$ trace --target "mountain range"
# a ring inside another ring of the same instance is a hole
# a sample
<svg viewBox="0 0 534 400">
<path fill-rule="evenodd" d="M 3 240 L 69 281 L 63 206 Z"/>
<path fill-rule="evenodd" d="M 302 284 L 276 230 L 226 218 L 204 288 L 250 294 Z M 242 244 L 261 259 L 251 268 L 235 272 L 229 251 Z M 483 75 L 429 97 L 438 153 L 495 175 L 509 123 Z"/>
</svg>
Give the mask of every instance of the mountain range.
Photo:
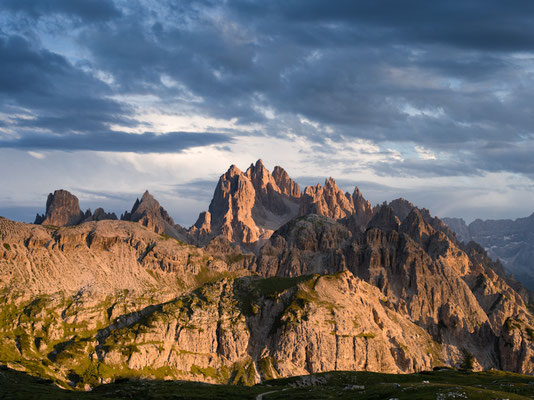
<svg viewBox="0 0 534 400">
<path fill-rule="evenodd" d="M 516 279 L 520 281 L 530 290 L 534 291 L 534 213 L 528 217 L 515 219 L 489 220 L 476 219 L 468 225 L 460 218 L 444 218 L 444 222 L 455 232 L 459 240 L 466 242 L 473 241 L 478 243 L 484 247 L 491 258 L 498 259 L 503 263 L 506 268 Z"/>
<path fill-rule="evenodd" d="M 352 194 L 341 191 L 332 178 L 302 191 L 282 167 L 275 167 L 271 175 L 260 160 L 243 172 L 233 165 L 220 178 L 208 208 L 189 229 L 179 226 L 148 191 L 119 217 L 100 209 L 82 212 L 77 197 L 61 189 L 48 196 L 45 214 L 37 216 L 33 225 L 0 218 L 0 335 L 0 364 L 53 380 L 60 386 L 87 389 L 125 377 L 192 380 L 216 383 L 256 383 L 275 378 L 342 370 L 408 373 L 447 367 L 481 370 L 493 368 L 534 375 L 534 309 L 527 290 L 510 276 L 479 244 L 463 242 L 441 219 L 401 198 L 373 208 L 357 187 Z"/>
</svg>

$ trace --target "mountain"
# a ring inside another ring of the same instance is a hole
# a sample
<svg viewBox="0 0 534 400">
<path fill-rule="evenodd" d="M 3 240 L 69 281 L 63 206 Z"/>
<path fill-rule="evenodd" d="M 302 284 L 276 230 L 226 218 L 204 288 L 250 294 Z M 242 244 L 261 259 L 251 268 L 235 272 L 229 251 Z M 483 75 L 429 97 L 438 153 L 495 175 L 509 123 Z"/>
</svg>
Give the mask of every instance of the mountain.
<svg viewBox="0 0 534 400">
<path fill-rule="evenodd" d="M 50 225 L 55 226 L 69 226 L 76 225 L 85 221 L 95 221 L 107 219 L 117 220 L 117 216 L 113 213 L 107 213 L 101 208 L 96 208 L 94 215 L 89 208 L 85 213 L 81 211 L 78 198 L 66 190 L 56 190 L 55 192 L 48 195 L 45 214 L 41 215 L 37 214 L 34 224 Z"/>
<path fill-rule="evenodd" d="M 244 173 L 233 164 L 226 173 L 221 176 L 217 185 L 208 211 L 201 213 L 197 221 L 189 231 L 199 244 L 205 244 L 215 237 L 221 235 L 233 242 L 240 244 L 251 244 L 264 241 L 281 225 L 298 215 L 300 192 L 298 185 L 293 181 L 281 167 L 276 167 L 273 176 L 264 166 L 262 160 L 256 161 Z"/>
<path fill-rule="evenodd" d="M 466 353 L 471 354 L 479 368 L 510 368 L 513 364 L 517 371 L 532 372 L 534 351 L 532 332 L 534 318 L 523 298 L 474 254 L 466 254 L 446 235 L 427 224 L 419 210 L 414 208 L 401 224 L 391 208 L 386 205 L 375 216 L 366 232 L 354 235 L 341 224 L 325 217 L 311 215 L 300 218 L 279 229 L 262 249 L 257 263 L 256 272 L 266 276 L 294 277 L 312 273 L 333 274 L 347 271 L 378 288 L 391 308 L 423 328 L 440 344 L 440 349 L 446 356 L 443 362 L 449 365 L 460 365 Z M 509 328 L 517 325 L 517 331 Z"/>
<path fill-rule="evenodd" d="M 345 224 L 358 231 L 364 230 L 373 213 L 372 205 L 365 200 L 357 187 L 352 195 L 342 192 L 332 178 L 327 179 L 324 185 L 307 186 L 302 194 L 297 183 L 291 179 L 283 168 L 275 166 L 272 176 L 260 159 L 243 173 L 234 164 L 220 178 L 216 188 L 208 211 L 201 213 L 197 221 L 189 231 L 196 243 L 203 245 L 220 234 L 231 241 L 257 250 L 281 225 L 300 215 L 315 214 L 327 216 L 336 219 L 345 219 Z"/>
<path fill-rule="evenodd" d="M 37 214 L 35 221 L 35 224 L 62 226 L 75 225 L 81 222 L 85 219 L 85 214 L 81 211 L 78 198 L 65 190 L 56 190 L 53 194 L 51 193 L 48 195 L 45 214 L 41 215 Z"/>
<path fill-rule="evenodd" d="M 483 246 L 486 250 L 491 258 L 498 259 L 502 261 L 509 273 L 519 280 L 529 289 L 534 292 L 534 213 L 528 217 L 512 220 L 508 219 L 504 220 L 482 220 L 478 219 L 467 225 L 463 219 L 459 218 L 444 218 L 444 220 L 456 233 L 459 239 L 465 242 L 474 241 Z"/>
<path fill-rule="evenodd" d="M 252 384 L 278 378 L 340 370 L 410 373 L 444 367 L 484 370 L 493 368 L 534 375 L 534 315 L 523 288 L 506 280 L 499 263 L 492 261 L 481 246 L 461 243 L 443 221 L 402 198 L 371 208 L 357 188 L 352 195 L 339 190 L 333 179 L 301 190 L 279 166 L 271 175 L 260 160 L 243 172 L 234 166 L 221 176 L 209 208 L 189 231 L 181 230 L 148 191 L 118 220 L 88 221 L 67 227 L 26 224 L 0 218 L 0 345 L 0 364 L 54 381 L 60 386 L 86 390 L 127 377 Z M 50 215 L 71 215 L 65 210 Z"/>
<path fill-rule="evenodd" d="M 130 212 L 124 212 L 121 216 L 120 220 L 127 221 L 136 222 L 157 233 L 163 234 L 186 241 L 186 234 L 187 235 L 184 229 L 179 225 L 175 224 L 173 220 L 168 213 L 151 194 L 150 194 L 147 189 L 139 201 L 137 198 Z"/>
</svg>

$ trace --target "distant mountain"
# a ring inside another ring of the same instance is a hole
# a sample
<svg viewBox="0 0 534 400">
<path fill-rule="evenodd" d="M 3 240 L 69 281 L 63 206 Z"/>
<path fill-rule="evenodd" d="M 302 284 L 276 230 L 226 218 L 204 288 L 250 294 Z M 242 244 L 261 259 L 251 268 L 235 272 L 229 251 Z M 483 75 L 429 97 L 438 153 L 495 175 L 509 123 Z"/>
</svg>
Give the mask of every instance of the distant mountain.
<svg viewBox="0 0 534 400">
<path fill-rule="evenodd" d="M 352 195 L 339 190 L 333 178 L 326 179 L 324 187 L 320 185 L 307 186 L 301 194 L 298 184 L 290 178 L 285 170 L 279 166 L 274 167 L 272 176 L 263 163 L 261 159 L 243 172 L 233 165 L 220 178 L 216 188 L 208 211 L 201 213 L 197 221 L 189 231 L 196 243 L 205 244 L 215 237 L 221 235 L 233 242 L 258 249 L 281 225 L 296 217 L 313 213 L 330 217 L 337 220 L 346 219 L 346 224 L 359 231 L 363 230 L 372 216 L 373 211 L 369 202 L 364 199 L 357 187 Z"/>
<path fill-rule="evenodd" d="M 507 269 L 515 278 L 519 280 L 528 288 L 534 291 L 534 213 L 528 217 L 512 220 L 508 219 L 498 220 L 484 220 L 478 219 L 467 225 L 463 219 L 459 218 L 444 218 L 443 221 L 448 224 L 450 228 L 456 232 L 458 239 L 464 242 L 475 241 L 484 247 L 491 258 L 501 260 Z"/>
<path fill-rule="evenodd" d="M 157 233 L 164 234 L 178 239 L 185 240 L 187 235 L 184 228 L 174 222 L 168 213 L 152 195 L 147 190 L 139 200 L 137 198 L 130 212 L 124 212 L 121 216 L 120 220 L 127 221 L 136 222 Z"/>
<path fill-rule="evenodd" d="M 190 233 L 197 243 L 205 244 L 215 237 L 221 235 L 234 242 L 241 244 L 251 244 L 264 241 L 281 225 L 298 215 L 298 207 L 300 196 L 300 191 L 298 186 L 281 167 L 275 168 L 275 174 L 271 175 L 259 159 L 254 166 L 253 163 L 244 173 L 233 164 L 220 178 L 211 201 L 208 211 L 201 213 L 197 221 L 191 229 Z"/>
<path fill-rule="evenodd" d="M 101 208 L 97 208 L 93 214 L 89 208 L 84 214 L 80 208 L 79 201 L 76 196 L 65 190 L 56 190 L 55 192 L 48 195 L 45 214 L 41 215 L 37 214 L 34 224 L 58 226 L 72 226 L 87 221 L 95 221 L 107 219 L 116 220 L 117 216 L 113 213 L 107 213 Z"/>
</svg>

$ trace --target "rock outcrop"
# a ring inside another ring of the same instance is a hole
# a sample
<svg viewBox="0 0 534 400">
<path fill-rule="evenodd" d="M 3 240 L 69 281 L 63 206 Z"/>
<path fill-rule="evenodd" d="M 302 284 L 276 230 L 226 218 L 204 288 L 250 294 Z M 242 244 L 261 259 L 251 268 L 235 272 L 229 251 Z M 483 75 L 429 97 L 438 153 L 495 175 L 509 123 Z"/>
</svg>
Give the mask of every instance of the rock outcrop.
<svg viewBox="0 0 534 400">
<path fill-rule="evenodd" d="M 126 221 L 136 222 L 157 233 L 167 235 L 181 240 L 186 241 L 186 234 L 184 229 L 175 223 L 168 213 L 147 190 L 140 199 L 136 199 L 131 211 L 121 215 L 121 220 Z"/>
<path fill-rule="evenodd" d="M 93 214 L 89 208 L 85 213 L 81 211 L 78 198 L 66 190 L 56 190 L 54 194 L 50 193 L 47 199 L 45 214 L 41 215 L 37 214 L 34 224 L 38 224 L 56 226 L 71 226 L 79 224 L 83 222 L 91 221 L 110 220 L 117 220 L 116 213 L 106 213 L 103 208 L 97 208 Z"/>
<path fill-rule="evenodd" d="M 532 352 L 534 345 L 528 338 L 534 327 L 534 317 L 519 294 L 494 272 L 491 266 L 473 250 L 468 255 L 446 234 L 428 224 L 420 210 L 413 208 L 400 222 L 392 207 L 385 205 L 379 209 L 366 232 L 352 236 L 344 226 L 332 220 L 310 215 L 289 223 L 278 230 L 263 248 L 258 259 L 255 271 L 266 276 L 294 277 L 312 273 L 336 273 L 345 269 L 378 288 L 395 311 L 405 316 L 427 331 L 441 346 L 446 364 L 458 366 L 463 363 L 466 353 L 472 355 L 478 368 L 503 368 L 500 360 L 515 359 L 515 371 L 534 374 L 534 363 L 520 354 Z M 515 339 L 514 351 L 494 350 L 503 340 L 507 343 Z M 517 330 L 516 337 L 506 336 L 511 327 Z"/>
<path fill-rule="evenodd" d="M 336 184 L 333 178 L 328 178 L 325 182 L 324 187 L 318 184 L 314 186 L 310 186 L 306 187 L 301 198 L 299 214 L 302 216 L 310 214 L 315 214 L 324 216 L 338 220 L 343 220 L 345 225 L 354 232 L 361 232 L 365 229 L 373 214 L 373 210 L 371 204 L 364 198 L 357 186 L 352 195 L 343 192 Z"/>
<path fill-rule="evenodd" d="M 286 172 L 280 167 L 275 168 L 276 172 L 276 178 L 266 169 L 261 160 L 252 165 L 244 173 L 233 164 L 220 178 L 211 201 L 208 212 L 201 213 L 197 221 L 189 231 L 198 244 L 206 244 L 214 237 L 221 235 L 238 244 L 251 244 L 264 241 L 280 226 L 297 215 L 299 198 L 298 185 L 288 177 Z M 282 190 L 278 185 L 282 185 Z"/>
<path fill-rule="evenodd" d="M 66 226 L 75 225 L 81 222 L 86 218 L 84 213 L 81 211 L 78 198 L 66 190 L 56 190 L 53 194 L 51 193 L 48 195 L 45 214 L 41 215 L 37 214 L 34 224 L 38 224 L 58 226 Z"/>
</svg>

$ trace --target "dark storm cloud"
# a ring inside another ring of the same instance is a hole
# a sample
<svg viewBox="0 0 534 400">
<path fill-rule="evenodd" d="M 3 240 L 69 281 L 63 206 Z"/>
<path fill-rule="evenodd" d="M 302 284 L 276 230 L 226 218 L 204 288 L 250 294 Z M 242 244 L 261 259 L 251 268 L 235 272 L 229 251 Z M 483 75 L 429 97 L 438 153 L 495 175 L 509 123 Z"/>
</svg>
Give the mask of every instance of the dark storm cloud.
<svg viewBox="0 0 534 400">
<path fill-rule="evenodd" d="M 56 14 L 60 14 L 73 17 L 77 17 L 85 21 L 89 22 L 101 20 L 107 20 L 121 15 L 120 11 L 111 0 L 41 0 L 37 1 L 31 0 L 2 0 L 0 3 L 0 9 L 4 8 L 6 10 L 23 13 L 33 18 L 38 18 L 44 15 Z"/>
<path fill-rule="evenodd" d="M 160 105 L 184 115 L 201 116 L 261 124 L 260 133 L 267 136 L 302 135 L 323 146 L 326 140 L 367 139 L 381 145 L 416 144 L 448 156 L 442 159 L 380 162 L 375 165 L 377 173 L 428 176 L 478 175 L 488 171 L 507 171 L 529 174 L 528 152 L 534 145 L 531 135 L 534 124 L 531 59 L 534 48 L 534 2 L 528 1 L 469 0 L 456 2 L 378 0 L 369 2 L 305 0 L 253 1 L 192 1 L 188 2 L 136 0 L 126 2 L 53 0 L 39 2 L 6 0 L 2 4 L 12 20 L 60 15 L 73 27 L 72 21 L 81 21 L 70 34 L 78 49 L 88 56 L 84 63 L 74 64 L 65 57 L 29 41 L 28 32 L 11 32 L 0 39 L 0 97 L 4 108 L 17 106 L 31 114 L 31 118 L 13 118 L 10 127 L 19 134 L 19 139 L 4 139 L 2 143 L 63 149 L 103 149 L 127 151 L 156 151 L 178 140 L 176 135 L 130 137 L 124 133 L 109 133 L 109 125 L 136 126 L 135 111 L 111 96 L 152 95 Z M 197 144 L 222 143 L 227 139 L 196 136 Z M 112 85 L 95 78 L 94 71 L 103 71 L 113 78 Z M 300 123 L 300 116 L 320 125 Z M 152 146 L 153 150 L 142 150 L 142 143 Z M 64 20 L 54 21 L 56 31 Z M 93 137 L 103 142 L 89 145 Z"/>
<path fill-rule="evenodd" d="M 107 129 L 108 124 L 115 123 L 130 125 L 130 109 L 108 98 L 112 93 L 107 85 L 69 63 L 63 56 L 35 46 L 23 37 L 16 35 L 0 35 L 0 111 L 9 110 L 14 128 L 34 128 L 50 130 L 55 133 L 84 132 L 91 130 L 102 130 Z M 17 116 L 17 114 L 25 114 L 23 118 Z"/>
<path fill-rule="evenodd" d="M 96 133 L 61 135 L 57 135 L 33 133 L 27 133 L 16 139 L 0 139 L 0 148 L 12 148 L 22 150 L 52 150 L 75 151 L 103 151 L 149 153 L 177 153 L 192 147 L 203 146 L 228 142 L 233 140 L 225 135 L 215 133 L 173 132 L 162 134 L 156 134 L 148 132 L 141 134 L 132 134 L 123 132 L 108 131 Z"/>
</svg>

